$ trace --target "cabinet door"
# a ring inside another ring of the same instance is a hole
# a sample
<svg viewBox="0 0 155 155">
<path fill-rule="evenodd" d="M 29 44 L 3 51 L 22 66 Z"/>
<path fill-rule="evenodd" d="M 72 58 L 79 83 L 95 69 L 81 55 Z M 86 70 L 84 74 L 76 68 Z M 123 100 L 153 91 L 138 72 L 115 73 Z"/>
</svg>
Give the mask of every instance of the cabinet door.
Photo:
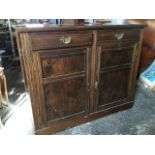
<svg viewBox="0 0 155 155">
<path fill-rule="evenodd" d="M 132 85 L 131 81 L 134 70 L 134 65 L 136 54 L 136 50 L 137 44 L 135 43 L 125 43 L 121 42 L 123 43 L 109 43 L 102 45 L 98 46 L 97 53 L 97 64 L 98 62 L 97 69 L 97 79 L 95 85 L 96 85 L 97 93 L 97 110 L 100 110 L 108 108 L 129 102 L 132 100 L 131 97 L 132 92 L 130 92 Z"/>
<path fill-rule="evenodd" d="M 42 68 L 43 84 L 44 100 L 45 110 L 47 122 L 55 122 L 62 121 L 66 119 L 71 119 L 71 118 L 83 116 L 87 114 L 88 104 L 88 100 L 89 78 L 89 65 L 88 61 L 91 49 L 89 48 L 71 48 L 69 49 L 60 49 L 56 50 L 44 51 L 40 52 L 41 66 Z"/>
</svg>

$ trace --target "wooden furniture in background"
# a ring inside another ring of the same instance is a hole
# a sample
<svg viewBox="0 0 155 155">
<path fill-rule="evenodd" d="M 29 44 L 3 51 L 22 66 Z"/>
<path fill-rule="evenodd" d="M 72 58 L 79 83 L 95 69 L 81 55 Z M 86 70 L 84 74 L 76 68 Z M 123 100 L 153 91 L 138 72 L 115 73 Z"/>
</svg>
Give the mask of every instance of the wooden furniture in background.
<svg viewBox="0 0 155 155">
<path fill-rule="evenodd" d="M 71 25 L 84 24 L 84 19 L 63 19 L 62 21 L 62 25 Z"/>
<path fill-rule="evenodd" d="M 15 43 L 15 39 L 14 39 L 12 30 L 10 20 L 8 19 L 0 19 L 2 23 L 1 25 L 0 23 L 0 49 L 2 49 L 6 51 L 5 55 L 4 53 L 4 58 L 10 58 L 11 56 L 15 56 L 15 52 L 16 48 Z"/>
<path fill-rule="evenodd" d="M 133 105 L 134 99 L 136 80 L 141 48 L 143 32 L 143 25 L 98 25 L 90 26 L 86 26 L 62 26 L 38 28 L 17 28 L 16 31 L 18 42 L 18 46 L 23 74 L 25 78 L 26 90 L 31 100 L 35 126 L 36 134 L 51 134 L 64 129 L 69 128 L 82 123 L 87 122 L 111 113 L 131 107 Z"/>
<path fill-rule="evenodd" d="M 8 96 L 7 85 L 6 78 L 4 72 L 4 68 L 2 67 L 0 67 L 0 105 L 3 110 L 2 96 L 3 94 L 4 93 L 7 105 L 9 106 L 9 100 Z"/>
<path fill-rule="evenodd" d="M 109 23 L 113 22 L 110 20 L 98 19 L 96 19 L 95 22 L 99 24 Z"/>
<path fill-rule="evenodd" d="M 0 130 L 3 126 L 3 124 L 1 120 L 1 116 L 0 118 Z"/>
<path fill-rule="evenodd" d="M 142 46 L 141 58 L 140 59 L 139 72 L 143 71 L 144 70 L 152 63 L 155 58 L 155 19 L 131 19 L 126 21 L 129 23 L 134 24 L 143 24 L 147 25 L 144 30 L 144 34 Z"/>
</svg>

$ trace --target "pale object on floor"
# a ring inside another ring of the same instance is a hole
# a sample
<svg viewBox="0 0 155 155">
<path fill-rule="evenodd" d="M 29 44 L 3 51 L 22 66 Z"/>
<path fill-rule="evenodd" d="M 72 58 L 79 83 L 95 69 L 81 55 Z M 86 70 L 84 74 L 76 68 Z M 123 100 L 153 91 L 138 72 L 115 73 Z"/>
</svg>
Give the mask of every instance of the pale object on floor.
<svg viewBox="0 0 155 155">
<path fill-rule="evenodd" d="M 1 119 L 1 116 L 0 118 L 0 130 L 3 126 Z"/>
<path fill-rule="evenodd" d="M 155 59 L 152 63 L 145 71 L 141 73 L 140 78 L 141 81 L 144 85 L 145 86 L 149 88 L 150 89 L 155 91 Z"/>
<path fill-rule="evenodd" d="M 15 107 L 14 111 L 15 111 L 13 115 L 10 118 L 5 124 L 3 128 L 0 131 L 0 135 L 33 135 L 34 133 L 34 127 L 32 114 L 31 107 L 31 106 L 27 99 L 26 102 L 21 105 L 22 106 L 16 107 Z"/>
</svg>

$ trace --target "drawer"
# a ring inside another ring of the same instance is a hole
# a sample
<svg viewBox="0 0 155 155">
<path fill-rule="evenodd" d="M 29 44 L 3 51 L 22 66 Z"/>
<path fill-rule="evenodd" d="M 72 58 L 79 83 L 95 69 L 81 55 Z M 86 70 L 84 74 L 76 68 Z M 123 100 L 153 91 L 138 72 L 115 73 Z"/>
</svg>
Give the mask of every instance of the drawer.
<svg viewBox="0 0 155 155">
<path fill-rule="evenodd" d="M 37 50 L 48 49 L 70 47 L 82 46 L 91 45 L 93 40 L 92 31 L 66 31 L 64 32 L 46 32 L 32 33 L 30 34 L 31 46 L 33 51 Z"/>
<path fill-rule="evenodd" d="M 139 30 L 135 29 L 131 30 L 123 29 L 119 30 L 121 29 L 117 30 L 99 30 L 98 32 L 98 36 L 97 40 L 98 42 L 109 41 L 120 41 L 124 40 L 122 41 L 127 40 L 138 40 L 139 38 Z"/>
</svg>

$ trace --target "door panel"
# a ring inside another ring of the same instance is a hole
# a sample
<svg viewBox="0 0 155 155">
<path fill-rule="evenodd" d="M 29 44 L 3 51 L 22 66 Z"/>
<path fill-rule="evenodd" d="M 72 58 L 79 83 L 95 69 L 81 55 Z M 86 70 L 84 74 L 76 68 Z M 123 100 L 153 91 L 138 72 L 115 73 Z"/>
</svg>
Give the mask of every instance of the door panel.
<svg viewBox="0 0 155 155">
<path fill-rule="evenodd" d="M 86 49 L 80 48 L 82 49 L 72 49 L 56 50 L 52 50 L 48 52 L 43 52 L 40 54 L 41 58 L 41 63 L 42 67 L 43 77 L 57 76 L 62 75 L 62 76 L 68 74 L 76 73 L 81 72 L 85 72 L 86 70 L 86 57 L 87 53 Z"/>
<path fill-rule="evenodd" d="M 119 69 L 121 70 L 117 70 L 106 72 L 100 73 L 99 91 L 98 95 L 99 95 L 98 105 L 99 109 L 101 107 L 108 107 L 108 105 L 116 103 L 119 103 L 121 101 L 125 102 L 127 97 L 128 83 L 129 73 L 129 69 Z"/>
<path fill-rule="evenodd" d="M 70 117 L 73 115 L 83 112 L 83 113 L 86 112 L 86 103 L 85 96 L 86 98 L 85 83 L 85 79 L 83 78 L 75 78 L 77 79 L 67 80 L 63 80 L 59 81 L 44 85 L 44 90 L 46 107 L 47 111 L 47 118 L 49 122 L 49 120 L 60 119 L 66 117 Z"/>
<path fill-rule="evenodd" d="M 67 74 L 77 72 L 83 71 L 85 70 L 85 66 L 84 62 L 85 63 L 84 59 L 85 59 L 84 53 L 83 53 L 79 55 L 66 55 L 59 57 L 61 56 L 54 56 L 51 58 L 49 58 L 42 60 L 42 65 L 43 75 L 44 77 L 51 76 L 55 76 Z"/>
<path fill-rule="evenodd" d="M 118 48 L 107 50 L 109 49 L 103 49 L 103 52 L 101 52 L 101 68 L 104 68 L 109 66 L 109 67 L 111 66 L 120 65 L 128 63 L 131 63 L 132 59 L 133 49 L 133 47 L 128 47 L 124 48 L 120 48 L 116 49 Z"/>
</svg>

